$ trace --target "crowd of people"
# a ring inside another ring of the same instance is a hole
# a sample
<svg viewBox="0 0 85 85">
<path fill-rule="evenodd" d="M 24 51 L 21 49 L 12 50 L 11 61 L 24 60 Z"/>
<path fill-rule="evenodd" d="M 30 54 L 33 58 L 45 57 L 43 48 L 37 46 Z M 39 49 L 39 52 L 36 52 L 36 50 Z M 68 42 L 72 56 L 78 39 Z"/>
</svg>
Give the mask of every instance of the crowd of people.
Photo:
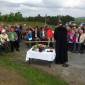
<svg viewBox="0 0 85 85">
<path fill-rule="evenodd" d="M 3 24 L 0 26 L 0 53 L 1 55 L 3 50 L 4 51 L 7 53 L 8 52 L 14 52 L 15 48 L 17 50 L 15 51 L 20 51 L 19 48 L 19 44 L 22 40 L 33 41 L 45 41 L 50 40 L 48 41 L 54 40 L 54 31 L 51 26 L 47 27 L 48 26 L 44 26 L 40 28 L 37 26 L 34 27 L 30 26 L 28 28 L 26 24 L 22 25 L 20 25 L 20 26 L 16 24 L 12 26 L 10 25 L 7 26 Z M 50 43 L 46 44 L 48 45 L 50 45 Z M 29 43 L 26 45 L 29 46 Z M 47 43 L 43 43 L 45 44 Z"/>
<path fill-rule="evenodd" d="M 25 28 L 26 29 L 23 34 L 24 37 L 25 35 L 25 39 L 28 41 L 48 41 L 46 40 L 51 41 L 55 40 L 54 39 L 54 31 L 52 27 L 50 25 L 49 27 L 45 26 L 44 26 L 40 28 L 37 26 L 34 27 L 34 28 L 31 26 L 30 25 L 27 29 Z M 43 44 L 47 44 L 49 47 L 50 43 L 50 42 L 46 43 Z"/>
<path fill-rule="evenodd" d="M 28 41 L 52 41 L 56 40 L 54 38 L 54 33 L 55 29 L 53 30 L 52 26 L 46 27 L 48 26 L 43 26 L 40 28 L 37 26 L 34 27 L 30 26 L 28 28 L 26 24 L 22 25 L 19 26 L 18 24 L 12 25 L 14 26 L 9 25 L 7 26 L 3 24 L 0 26 L 0 54 L 2 54 L 3 49 L 6 53 L 9 52 L 14 52 L 14 49 L 16 49 L 16 51 L 19 51 L 19 43 L 20 43 L 22 39 L 24 39 Z M 82 28 L 79 28 L 79 29 L 75 27 L 71 28 L 67 26 L 66 28 L 67 30 L 67 36 L 68 46 L 68 50 L 72 51 L 73 53 L 77 53 L 83 51 L 83 47 L 85 43 L 85 29 L 82 30 Z M 53 44 L 49 42 L 47 43 L 43 43 L 49 46 Z M 56 29 L 58 27 L 57 25 Z M 29 42 L 28 45 L 29 47 Z"/>
<path fill-rule="evenodd" d="M 85 27 L 81 28 L 77 28 L 75 27 L 71 28 L 67 26 L 66 28 L 67 30 L 67 36 L 68 46 L 68 50 L 69 50 L 73 53 L 83 53 L 83 51 L 85 47 L 84 48 L 85 44 Z"/>
<path fill-rule="evenodd" d="M 85 42 L 85 27 L 83 28 L 79 28 L 73 27 L 71 28 L 68 26 L 65 27 L 63 26 L 61 21 L 58 22 L 58 26 L 54 31 L 54 37 L 56 41 L 56 46 L 54 47 L 56 47 L 55 51 L 56 51 L 55 63 L 58 64 L 62 64 L 63 67 L 68 67 L 69 65 L 68 63 L 67 65 L 68 59 L 68 50 L 69 50 L 74 53 L 83 53 L 83 50 Z"/>
<path fill-rule="evenodd" d="M 2 50 L 3 50 L 7 53 L 8 52 L 14 52 L 14 49 L 16 49 L 16 51 L 19 51 L 19 41 L 21 38 L 21 32 L 18 26 L 17 25 L 17 24 L 13 26 L 8 25 L 10 26 L 5 26 L 3 23 L 0 27 L 0 54 L 2 54 Z"/>
</svg>

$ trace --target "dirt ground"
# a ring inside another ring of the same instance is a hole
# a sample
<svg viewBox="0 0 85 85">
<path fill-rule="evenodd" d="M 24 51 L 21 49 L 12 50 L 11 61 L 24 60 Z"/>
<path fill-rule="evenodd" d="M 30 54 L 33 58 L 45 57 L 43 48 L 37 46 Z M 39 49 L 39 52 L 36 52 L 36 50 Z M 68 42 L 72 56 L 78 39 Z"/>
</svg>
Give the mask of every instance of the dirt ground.
<svg viewBox="0 0 85 85">
<path fill-rule="evenodd" d="M 84 54 L 78 54 L 80 53 L 76 54 L 73 53 L 69 52 L 68 52 L 68 56 L 69 60 L 68 61 L 69 67 L 65 68 L 66 67 L 62 67 L 62 65 L 58 65 L 53 62 L 50 69 L 48 66 L 48 62 L 47 61 L 37 60 L 33 60 L 33 62 L 31 62 L 31 66 L 33 66 L 48 73 L 52 75 L 61 77 L 63 79 L 67 82 L 70 84 L 68 85 L 85 85 L 85 51 Z M 30 49 L 28 48 L 27 47 L 23 42 L 20 47 L 20 53 L 21 57 L 15 58 L 24 62 L 25 62 L 26 54 L 26 52 Z"/>
<path fill-rule="evenodd" d="M 84 54 L 76 54 L 69 52 L 68 51 L 68 56 L 69 60 L 68 65 L 69 63 L 69 67 L 65 68 L 66 67 L 62 67 L 62 65 L 58 65 L 53 62 L 51 65 L 51 68 L 48 67 L 48 63 L 47 61 L 37 60 L 34 59 L 30 66 L 32 66 L 41 70 L 47 73 L 52 75 L 61 77 L 63 79 L 67 82 L 70 84 L 68 85 L 85 85 L 85 51 Z M 0 68 L 0 85 L 25 85 L 26 81 L 26 80 L 19 75 L 19 73 L 11 71 L 6 69 Z M 21 44 L 20 45 L 20 52 L 16 52 L 20 55 L 18 56 L 17 56 L 11 60 L 18 60 L 21 61 L 17 63 L 21 63 L 22 62 L 27 63 L 25 62 L 26 54 L 26 53 L 29 49 L 24 42 Z"/>
<path fill-rule="evenodd" d="M 1 67 L 0 68 L 0 85 L 26 85 L 27 83 L 26 79 L 22 78 L 19 74 L 18 72 L 13 71 L 5 69 Z"/>
</svg>

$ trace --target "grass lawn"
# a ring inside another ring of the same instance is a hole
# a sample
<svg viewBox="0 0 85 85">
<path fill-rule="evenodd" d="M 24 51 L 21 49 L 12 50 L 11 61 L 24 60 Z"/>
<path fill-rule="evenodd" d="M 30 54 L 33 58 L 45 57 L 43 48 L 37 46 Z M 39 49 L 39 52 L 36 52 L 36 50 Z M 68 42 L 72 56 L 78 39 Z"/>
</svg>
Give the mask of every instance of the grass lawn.
<svg viewBox="0 0 85 85">
<path fill-rule="evenodd" d="M 30 25 L 34 27 L 37 25 L 40 27 L 44 26 L 46 24 L 42 22 L 0 22 L 0 24 L 11 25 L 17 24 L 20 25 L 26 24 L 27 26 L 31 26 Z M 52 26 L 53 28 L 54 29 L 55 29 L 55 25 L 48 25 L 47 23 L 47 26 Z"/>
<path fill-rule="evenodd" d="M 20 61 L 14 61 L 10 59 L 13 58 L 16 56 L 18 56 L 18 53 L 16 52 L 12 53 L 6 53 L 8 54 L 4 53 L 3 54 L 0 58 L 0 66 L 6 69 L 13 70 L 14 71 L 18 71 L 22 77 L 26 79 L 27 81 L 31 81 L 26 85 L 68 85 L 68 84 L 58 77 L 55 77 L 42 71 L 31 66 L 29 66 L 25 63 L 21 62 L 23 63 L 17 63 Z"/>
</svg>

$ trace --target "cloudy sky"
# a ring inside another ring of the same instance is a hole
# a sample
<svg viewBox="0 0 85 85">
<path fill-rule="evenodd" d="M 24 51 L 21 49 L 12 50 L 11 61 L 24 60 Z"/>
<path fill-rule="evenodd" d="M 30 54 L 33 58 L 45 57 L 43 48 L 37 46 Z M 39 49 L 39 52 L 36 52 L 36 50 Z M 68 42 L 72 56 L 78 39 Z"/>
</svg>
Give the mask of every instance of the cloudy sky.
<svg viewBox="0 0 85 85">
<path fill-rule="evenodd" d="M 74 17 L 84 17 L 85 15 L 85 0 L 0 0 L 0 12 L 2 12 L 2 14 L 9 14 L 11 12 L 15 12 L 13 13 L 20 11 L 23 15 L 25 17 L 31 16 L 35 16 L 39 14 L 43 16 L 45 16 L 45 14 L 52 16 L 63 15 L 70 15 Z"/>
</svg>

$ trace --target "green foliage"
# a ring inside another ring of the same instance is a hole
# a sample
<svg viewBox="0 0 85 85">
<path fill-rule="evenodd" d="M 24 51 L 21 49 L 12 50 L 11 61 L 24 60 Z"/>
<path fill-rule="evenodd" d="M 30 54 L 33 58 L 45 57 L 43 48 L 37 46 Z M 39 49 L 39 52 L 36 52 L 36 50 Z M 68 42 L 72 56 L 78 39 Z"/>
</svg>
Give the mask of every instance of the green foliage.
<svg viewBox="0 0 85 85">
<path fill-rule="evenodd" d="M 47 16 L 46 19 L 47 24 L 52 25 L 57 25 L 57 24 L 59 20 L 60 19 L 63 23 L 64 26 L 66 23 L 67 22 L 74 21 L 74 18 L 68 15 L 64 16 L 59 16 L 61 17 L 57 16 Z M 45 17 L 43 17 L 39 15 L 35 17 L 31 17 L 27 18 L 28 21 L 37 22 L 35 21 L 41 22 L 45 22 Z"/>
<path fill-rule="evenodd" d="M 76 18 L 75 20 L 79 26 L 81 23 L 85 23 L 85 19 L 78 19 Z"/>
<path fill-rule="evenodd" d="M 14 13 L 10 12 L 10 14 L 1 15 L 1 11 L 0 13 L 0 21 L 5 22 L 12 22 L 17 21 L 22 22 L 23 21 L 27 21 L 27 19 L 23 17 L 22 16 L 21 12 L 18 12 Z"/>
<path fill-rule="evenodd" d="M 28 26 L 26 27 L 33 26 L 34 27 L 38 25 L 39 27 L 39 28 L 45 25 L 45 23 L 41 22 L 26 22 L 28 21 L 21 22 L 15 21 L 17 22 L 13 21 L 15 22 L 0 22 L 0 24 L 11 25 L 17 24 L 20 25 L 26 24 Z M 52 26 L 53 28 L 54 29 L 55 29 L 55 25 L 48 25 L 47 23 L 47 26 Z"/>
<path fill-rule="evenodd" d="M 4 53 L 2 56 L 1 58 L 0 56 L 0 66 L 4 68 L 16 71 L 17 70 L 21 75 L 21 76 L 25 78 L 29 81 L 31 81 L 26 85 L 69 85 L 66 83 L 58 77 L 55 77 L 42 71 L 35 68 L 27 65 L 24 63 L 20 63 L 20 61 L 11 61 L 10 57 L 11 58 L 12 58 L 16 56 L 17 56 L 19 55 L 15 52 L 13 53 L 7 53 L 9 54 Z"/>
<path fill-rule="evenodd" d="M 43 50 L 47 48 L 48 48 L 48 46 L 41 44 L 36 43 L 36 45 L 34 45 L 33 50 L 42 49 Z"/>
<path fill-rule="evenodd" d="M 0 13 L 0 21 L 5 22 L 15 22 L 13 21 L 20 22 L 27 22 L 25 21 L 32 22 L 45 22 L 45 17 L 40 16 L 40 14 L 37 15 L 39 16 L 31 17 L 23 17 L 21 13 L 21 12 L 12 13 L 12 12 L 9 14 L 1 15 L 1 11 Z M 57 24 L 59 20 L 60 19 L 63 23 L 63 24 L 67 23 L 65 22 L 74 21 L 74 18 L 68 15 L 64 16 L 47 16 L 46 19 L 47 24 L 52 25 L 57 25 Z"/>
<path fill-rule="evenodd" d="M 18 13 L 15 13 L 15 16 L 18 18 L 22 18 L 22 14 L 20 12 L 16 12 Z"/>
<path fill-rule="evenodd" d="M 61 17 L 61 20 L 65 26 L 66 22 L 74 21 L 75 19 L 72 17 L 68 15 L 64 16 Z"/>
</svg>

